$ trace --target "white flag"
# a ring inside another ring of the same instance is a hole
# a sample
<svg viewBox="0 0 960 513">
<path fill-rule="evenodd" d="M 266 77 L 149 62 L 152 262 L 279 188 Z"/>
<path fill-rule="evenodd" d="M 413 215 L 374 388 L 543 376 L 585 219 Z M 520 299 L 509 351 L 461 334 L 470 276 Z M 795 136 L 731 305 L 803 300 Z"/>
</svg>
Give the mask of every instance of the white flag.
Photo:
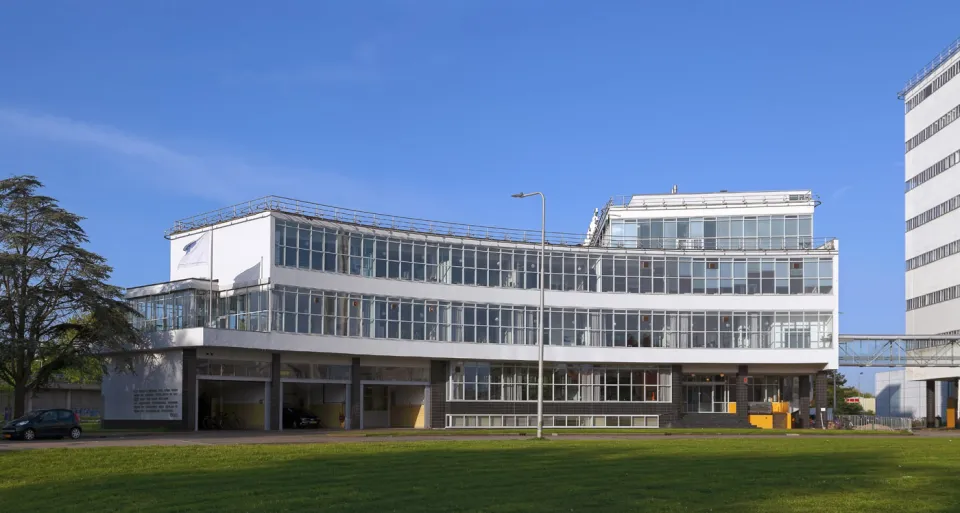
<svg viewBox="0 0 960 513">
<path fill-rule="evenodd" d="M 202 236 L 186 245 L 183 249 L 185 252 L 178 265 L 178 269 L 194 267 L 202 265 L 209 264 L 210 252 L 210 232 L 206 231 Z"/>
</svg>

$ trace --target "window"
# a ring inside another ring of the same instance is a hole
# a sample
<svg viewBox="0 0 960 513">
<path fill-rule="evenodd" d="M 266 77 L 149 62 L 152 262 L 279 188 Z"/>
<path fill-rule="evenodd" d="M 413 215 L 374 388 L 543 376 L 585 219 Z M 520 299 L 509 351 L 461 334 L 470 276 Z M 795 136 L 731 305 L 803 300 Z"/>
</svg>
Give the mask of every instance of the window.
<svg viewBox="0 0 960 513">
<path fill-rule="evenodd" d="M 671 402 L 671 370 L 668 366 L 641 367 L 588 366 L 561 364 L 544 369 L 544 401 L 564 402 Z M 537 397 L 537 368 L 533 366 L 482 362 L 455 362 L 451 368 L 448 385 L 450 397 L 464 401 L 535 401 Z"/>
<path fill-rule="evenodd" d="M 960 116 L 960 104 L 949 111 L 940 118 L 932 123 L 910 139 L 905 144 L 905 153 L 907 153 L 938 133 L 942 129 L 949 125 Z"/>
<path fill-rule="evenodd" d="M 910 271 L 956 254 L 960 252 L 960 240 L 957 240 L 907 260 L 906 263 L 906 271 Z"/>
<path fill-rule="evenodd" d="M 538 289 L 539 251 L 427 242 L 420 240 L 355 233 L 277 220 L 277 265 L 397 280 L 524 289 Z M 638 294 L 780 294 L 775 280 L 799 279 L 814 282 L 819 277 L 805 274 L 796 276 L 778 272 L 766 277 L 771 280 L 764 285 L 757 276 L 732 275 L 726 270 L 772 266 L 773 259 L 765 257 L 733 257 L 721 258 L 614 254 L 601 250 L 571 251 L 548 251 L 545 260 L 545 285 L 552 290 Z M 628 233 L 662 234 L 651 247 L 661 247 L 664 233 L 704 237 L 704 222 L 713 223 L 707 233 L 715 242 L 712 247 L 758 249 L 809 248 L 811 241 L 813 219 L 809 216 L 749 216 L 706 220 L 666 219 L 626 223 Z M 832 287 L 797 287 L 793 292 L 787 287 L 783 293 L 810 294 L 830 294 Z"/>
<path fill-rule="evenodd" d="M 537 306 L 463 303 L 409 298 L 395 298 L 280 286 L 273 291 L 277 310 L 274 330 L 292 333 L 412 340 L 429 340 L 495 344 L 535 344 L 537 339 Z M 774 348 L 783 346 L 785 327 L 807 332 L 803 347 L 831 347 L 833 323 L 831 312 L 762 312 L 758 311 L 706 312 L 617 310 L 580 308 L 548 308 L 545 312 L 544 338 L 547 345 L 637 348 Z M 817 287 L 821 290 L 832 286 L 832 259 L 804 261 L 800 270 L 808 266 L 819 281 L 801 281 L 800 287 Z"/>
<path fill-rule="evenodd" d="M 960 285 L 956 285 L 943 289 L 910 299 L 906 300 L 906 310 L 910 311 L 940 303 L 957 299 L 960 295 Z"/>
<path fill-rule="evenodd" d="M 960 195 L 958 195 L 906 221 L 906 231 L 908 232 L 936 219 L 953 211 L 960 207 Z"/>
</svg>

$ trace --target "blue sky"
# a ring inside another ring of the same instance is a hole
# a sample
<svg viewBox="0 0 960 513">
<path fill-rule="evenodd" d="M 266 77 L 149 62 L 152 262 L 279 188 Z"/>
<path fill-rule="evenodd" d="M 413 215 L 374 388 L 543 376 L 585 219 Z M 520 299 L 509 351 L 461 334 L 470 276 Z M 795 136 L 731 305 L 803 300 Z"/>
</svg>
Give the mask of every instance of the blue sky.
<svg viewBox="0 0 960 513">
<path fill-rule="evenodd" d="M 549 198 L 548 230 L 584 232 L 594 209 L 616 194 L 666 192 L 676 183 L 682 192 L 811 188 L 824 200 L 814 221 L 817 235 L 841 238 L 841 332 L 885 333 L 903 330 L 903 109 L 895 94 L 907 79 L 956 37 L 960 2 L 925 2 L 923 10 L 888 1 L 810 2 L 628 2 L 506 1 L 381 2 L 92 2 L 18 3 L 4 6 L 0 36 L 0 174 L 37 174 L 66 207 L 85 216 L 93 248 L 111 259 L 118 285 L 129 286 L 166 280 L 169 254 L 161 233 L 179 218 L 265 194 L 278 194 L 340 206 L 434 219 L 536 229 L 539 205 L 508 198 L 518 190 L 542 189 Z"/>
</svg>

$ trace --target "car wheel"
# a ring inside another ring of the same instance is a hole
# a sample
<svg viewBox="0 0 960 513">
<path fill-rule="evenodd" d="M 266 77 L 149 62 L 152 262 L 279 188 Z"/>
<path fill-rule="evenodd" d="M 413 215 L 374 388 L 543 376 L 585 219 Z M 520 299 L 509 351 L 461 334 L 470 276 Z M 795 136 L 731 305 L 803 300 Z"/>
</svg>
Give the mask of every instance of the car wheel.
<svg viewBox="0 0 960 513">
<path fill-rule="evenodd" d="M 36 432 L 32 429 L 28 429 L 24 432 L 23 437 L 23 439 L 27 441 L 31 441 L 35 440 L 36 436 Z"/>
<path fill-rule="evenodd" d="M 74 440 L 76 440 L 80 439 L 82 432 L 82 430 L 78 427 L 73 427 L 70 431 L 70 438 Z"/>
</svg>

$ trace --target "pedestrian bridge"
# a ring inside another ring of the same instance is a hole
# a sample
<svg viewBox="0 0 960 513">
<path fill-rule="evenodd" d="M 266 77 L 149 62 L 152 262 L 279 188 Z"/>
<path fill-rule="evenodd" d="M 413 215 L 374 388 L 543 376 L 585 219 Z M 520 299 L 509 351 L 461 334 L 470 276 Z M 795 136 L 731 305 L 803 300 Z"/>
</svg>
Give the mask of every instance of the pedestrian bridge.
<svg viewBox="0 0 960 513">
<path fill-rule="evenodd" d="M 850 367 L 960 367 L 960 335 L 841 335 L 839 337 L 839 365 Z"/>
</svg>

